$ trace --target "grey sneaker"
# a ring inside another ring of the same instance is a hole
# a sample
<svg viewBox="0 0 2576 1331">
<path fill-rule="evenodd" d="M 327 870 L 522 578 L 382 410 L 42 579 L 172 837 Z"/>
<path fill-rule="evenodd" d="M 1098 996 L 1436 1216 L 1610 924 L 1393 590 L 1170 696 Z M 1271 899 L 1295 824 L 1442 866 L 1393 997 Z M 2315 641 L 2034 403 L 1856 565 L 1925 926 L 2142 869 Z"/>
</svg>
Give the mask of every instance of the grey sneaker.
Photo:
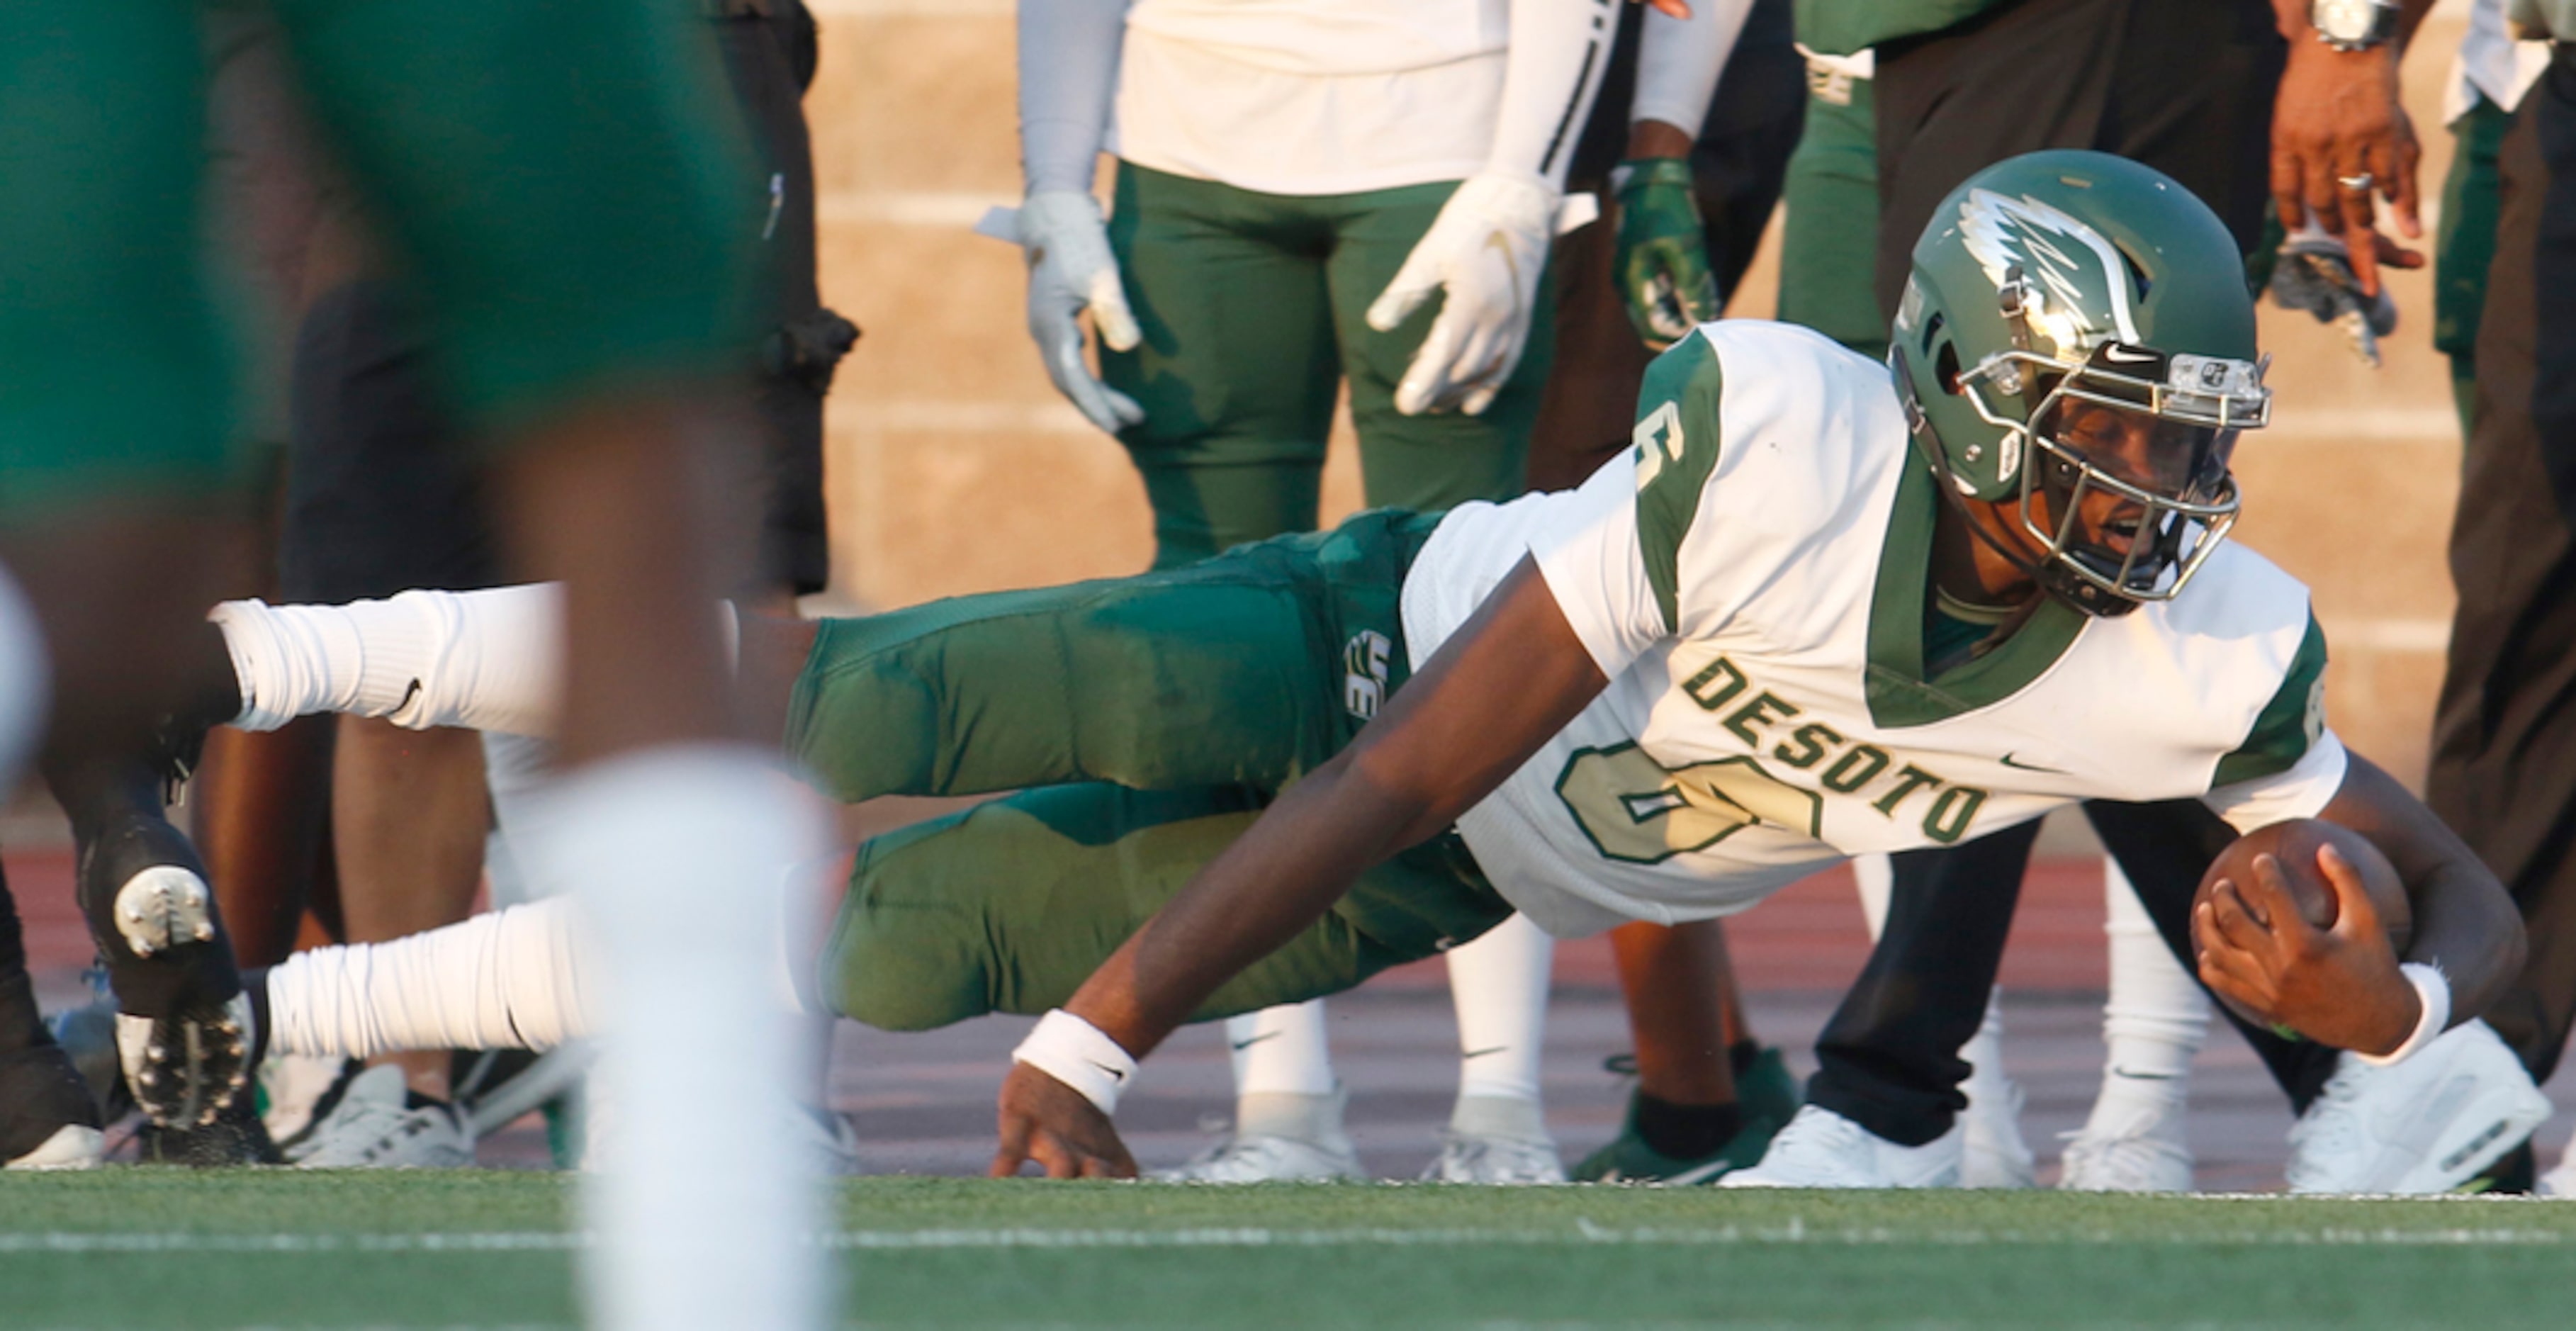
<svg viewBox="0 0 2576 1331">
<path fill-rule="evenodd" d="M 1420 1176 L 1424 1181 L 1484 1185 L 1531 1185 L 1565 1183 L 1568 1179 L 1552 1136 L 1547 1132 L 1538 1104 L 1500 1097 L 1470 1096 L 1458 1100 L 1440 1152 Z"/>
<path fill-rule="evenodd" d="M 1354 1180 L 1367 1178 L 1342 1123 L 1347 1092 L 1340 1090 L 1323 1096 L 1282 1093 L 1256 1093 L 1240 1097 L 1235 1131 L 1202 1155 L 1181 1166 L 1148 1174 L 1153 1181 L 1204 1184 L 1239 1184 L 1288 1181 L 1311 1182 Z"/>
<path fill-rule="evenodd" d="M 303 1169 L 346 1168 L 388 1169 L 465 1167 L 474 1164 L 474 1144 L 469 1126 L 451 1105 L 411 1095 L 401 1068 L 387 1065 L 369 1069 L 352 1080 L 338 1102 L 297 1149 L 292 1163 Z"/>
</svg>

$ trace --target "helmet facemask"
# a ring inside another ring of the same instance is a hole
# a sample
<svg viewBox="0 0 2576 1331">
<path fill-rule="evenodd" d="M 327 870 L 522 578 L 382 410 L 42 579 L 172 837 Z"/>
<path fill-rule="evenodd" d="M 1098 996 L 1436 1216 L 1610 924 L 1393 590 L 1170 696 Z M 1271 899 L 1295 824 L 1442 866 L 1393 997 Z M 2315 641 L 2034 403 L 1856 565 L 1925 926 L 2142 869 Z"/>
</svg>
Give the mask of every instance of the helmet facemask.
<svg viewBox="0 0 2576 1331">
<path fill-rule="evenodd" d="M 2235 523 L 2240 499 L 2227 466 L 2239 431 L 2267 423 L 2271 396 L 2261 382 L 2266 364 L 2159 351 L 2118 341 L 2101 341 L 2079 366 L 2030 350 L 2024 337 L 2016 345 L 1959 372 L 1958 389 L 1984 421 L 2000 430 L 1998 472 L 2019 478 L 2016 517 L 2036 556 L 2010 552 L 2045 588 L 2090 614 L 2113 617 L 2178 594 Z M 2022 327 L 2013 283 L 2005 284 L 2004 311 L 2018 333 Z"/>
</svg>

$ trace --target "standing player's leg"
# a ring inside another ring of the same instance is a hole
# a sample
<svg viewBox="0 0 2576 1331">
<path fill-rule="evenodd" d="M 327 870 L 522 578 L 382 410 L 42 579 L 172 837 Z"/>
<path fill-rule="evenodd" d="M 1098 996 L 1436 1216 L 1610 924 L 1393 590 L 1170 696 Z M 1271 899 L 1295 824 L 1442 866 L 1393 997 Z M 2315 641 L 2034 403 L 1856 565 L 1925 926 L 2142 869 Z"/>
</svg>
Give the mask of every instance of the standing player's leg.
<svg viewBox="0 0 2576 1331">
<path fill-rule="evenodd" d="M 10 480 L 0 504 L 0 557 L 27 593 L 0 597 L 0 678 L 11 769 L 25 751 L 14 739 L 44 727 L 43 677 L 55 685 L 46 765 L 119 803 L 126 783 L 105 773 L 148 749 L 152 718 L 175 708 L 182 692 L 166 647 L 195 617 L 187 603 L 211 600 L 246 569 L 247 549 L 221 498 L 239 480 L 230 368 L 198 235 L 198 188 L 205 166 L 203 51 L 194 12 L 147 4 L 113 4 L 63 12 L 13 10 L 0 21 L 0 150 L 14 186 L 47 203 L 0 214 L 0 281 L 12 294 L 0 321 L 0 468 Z M 240 986 L 199 873 L 91 855 L 85 913 L 119 983 L 135 1061 L 155 1063 L 153 1085 L 139 1088 L 157 1125 L 199 1130 L 201 1117 L 247 1106 L 230 1059 Z M 147 960 L 116 922 L 120 898 L 135 907 L 131 922 L 155 955 Z M 143 883 L 105 880 L 128 866 Z"/>
<path fill-rule="evenodd" d="M 103 1137 L 96 1104 L 69 1056 L 48 1031 L 38 1007 L 28 969 L 20 918 L 4 879 L 0 881 L 0 1170 L 76 1169 L 94 1167 L 102 1157 Z"/>
<path fill-rule="evenodd" d="M 2103 1024 L 2106 1058 L 2101 1088 L 2085 1125 L 2066 1142 L 2060 1188 L 2084 1191 L 2191 1192 L 2194 1159 L 2184 1129 L 2191 1065 L 2206 1036 L 2210 1010 L 2209 998 L 2168 949 L 2116 859 L 2104 857 L 2109 986 Z"/>
<path fill-rule="evenodd" d="M 1432 184 L 1342 196 L 1331 201 L 1335 240 L 1328 272 L 1341 367 L 1359 445 L 1366 503 L 1430 511 L 1476 500 L 1505 500 L 1523 491 L 1531 432 L 1554 358 L 1554 278 L 1543 278 L 1521 360 L 1485 412 L 1407 415 L 1394 408 L 1394 391 L 1436 315 L 1426 306 L 1390 332 L 1373 330 L 1362 317 L 1406 259 L 1456 187 Z M 1441 1153 L 1424 1176 L 1459 1182 L 1555 1182 L 1565 1177 L 1541 1109 L 1537 1073 L 1553 944 L 1543 933 L 1525 924 L 1448 955 L 1462 1044 L 1461 1084 Z"/>
<path fill-rule="evenodd" d="M 1329 230 L 1301 202 L 1121 164 L 1108 235 L 1145 338 L 1132 352 L 1102 352 L 1103 379 L 1141 405 L 1146 418 L 1121 436 L 1144 479 L 1155 522 L 1155 568 L 1176 568 L 1245 542 L 1313 528 L 1319 520 L 1321 468 L 1338 383 L 1321 256 L 1329 247 Z M 1177 1181 L 1249 1181 L 1356 1175 L 1361 1167 L 1342 1127 L 1343 1099 L 1330 1060 L 1322 1003 L 1236 1017 L 1227 1026 L 1238 1090 L 1234 1130 L 1202 1157 L 1162 1176 Z"/>
<path fill-rule="evenodd" d="M 1957 1120 L 1968 1103 L 1961 1089 L 1972 1068 L 1961 1055 L 1986 1019 L 1993 985 L 2036 824 L 2023 824 L 1953 848 L 1893 855 L 1884 927 L 1868 961 L 1817 1042 L 1819 1070 L 1809 1082 L 1806 1105 L 1773 1141 L 1760 1166 L 1726 1176 L 1723 1186 L 1942 1187 L 1959 1183 L 1965 1136 Z"/>
<path fill-rule="evenodd" d="M 2475 351 L 2478 382 L 2449 557 L 2461 590 L 2434 734 L 2426 800 L 2506 883 L 2523 914 L 2530 947 L 2523 971 L 2487 1018 L 2538 1081 L 2558 1068 L 2576 1012 L 2576 860 L 2565 851 L 2569 809 L 2576 808 L 2576 732 L 2562 703 L 2576 686 L 2569 654 L 2554 648 L 2576 623 L 2576 597 L 2568 596 L 2570 516 L 2553 481 L 2576 453 L 2576 403 L 2568 388 L 2576 328 L 2568 310 L 2576 282 L 2576 56 L 2561 42 L 2549 73 L 2528 91 L 2498 149 L 2502 204 Z M 2548 1191 L 2576 1192 L 2575 1152 L 2544 1179 Z"/>
<path fill-rule="evenodd" d="M 586 1264 L 593 1316 L 610 1326 L 802 1326 L 821 1320 L 824 1293 L 814 1253 L 795 1239 L 816 1217 L 791 1150 L 762 1128 L 762 1109 L 787 1098 L 791 1033 L 756 1001 L 762 938 L 733 913 L 699 909 L 704 894 L 766 881 L 822 842 L 820 820 L 765 796 L 766 756 L 738 742 L 710 601 L 737 584 L 747 542 L 728 465 L 754 446 L 734 357 L 742 342 L 737 220 L 768 201 L 740 161 L 706 30 L 684 7 L 580 3 L 535 10 L 494 2 L 450 6 L 426 29 L 403 7 L 290 0 L 278 6 L 307 93 L 392 242 L 411 262 L 464 427 L 499 449 L 504 542 L 517 569 L 566 582 L 561 782 L 548 793 L 545 830 L 527 846 L 536 876 L 577 884 L 591 897 L 620 1001 L 602 1073 L 619 1104 L 630 1155 L 591 1180 L 584 1197 L 601 1241 Z M 671 1043 L 698 1051 L 686 1066 L 663 1055 Z M 702 1078 L 734 1087 L 725 1097 L 697 1093 Z"/>
</svg>

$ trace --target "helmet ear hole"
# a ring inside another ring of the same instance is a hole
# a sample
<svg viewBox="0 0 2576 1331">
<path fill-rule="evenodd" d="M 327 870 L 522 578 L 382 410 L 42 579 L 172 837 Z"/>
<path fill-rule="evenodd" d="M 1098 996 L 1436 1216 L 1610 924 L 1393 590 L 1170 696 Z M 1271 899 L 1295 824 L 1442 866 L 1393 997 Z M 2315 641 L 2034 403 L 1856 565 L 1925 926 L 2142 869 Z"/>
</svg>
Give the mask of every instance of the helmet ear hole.
<svg viewBox="0 0 2576 1331">
<path fill-rule="evenodd" d="M 2142 304 L 2154 285 L 2144 267 L 2126 245 L 2115 244 L 2134 287 L 2135 297 Z"/>
<path fill-rule="evenodd" d="M 1933 366 L 1936 380 L 1946 393 L 1956 397 L 1961 391 L 1959 379 L 1961 370 L 1955 342 L 1944 340 L 1934 355 Z"/>
</svg>

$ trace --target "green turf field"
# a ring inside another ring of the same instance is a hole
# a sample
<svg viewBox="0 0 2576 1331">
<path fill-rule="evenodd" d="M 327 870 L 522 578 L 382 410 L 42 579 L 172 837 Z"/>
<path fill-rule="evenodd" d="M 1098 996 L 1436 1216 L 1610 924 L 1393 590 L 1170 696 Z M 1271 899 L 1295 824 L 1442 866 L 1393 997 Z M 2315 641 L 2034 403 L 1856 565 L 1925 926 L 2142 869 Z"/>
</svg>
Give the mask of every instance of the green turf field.
<svg viewBox="0 0 2576 1331">
<path fill-rule="evenodd" d="M 848 1321 L 866 1326 L 1259 1326 L 1304 1327 L 2066 1326 L 2567 1327 L 2576 1324 L 2576 1204 L 2507 1199 L 2404 1201 L 2090 1197 L 2049 1194 L 1779 1194 L 1579 1188 L 1500 1190 L 1370 1185 L 1208 1189 L 871 1178 L 845 1184 L 832 1247 L 849 1284 Z M 126 1167 L 84 1176 L 0 1176 L 0 1327 L 515 1327 L 571 1324 L 569 1192 L 558 1177 L 510 1173 L 391 1175 L 203 1174 Z"/>
</svg>

